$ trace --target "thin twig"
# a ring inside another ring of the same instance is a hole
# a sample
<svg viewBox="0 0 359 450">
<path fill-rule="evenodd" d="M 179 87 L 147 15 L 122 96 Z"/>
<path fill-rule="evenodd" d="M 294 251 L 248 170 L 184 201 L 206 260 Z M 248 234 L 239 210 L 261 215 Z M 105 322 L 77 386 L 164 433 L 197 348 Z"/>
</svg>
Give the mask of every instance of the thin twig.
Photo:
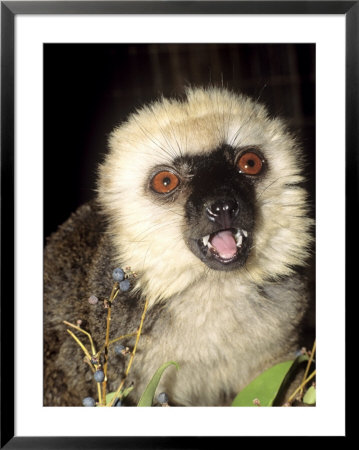
<svg viewBox="0 0 359 450">
<path fill-rule="evenodd" d="M 144 320 L 148 305 L 148 299 L 146 299 L 143 312 L 142 315 L 141 320 L 138 331 L 137 330 L 137 335 L 134 347 L 124 376 L 115 394 L 112 399 L 108 405 L 110 407 L 112 407 L 120 392 L 122 388 L 129 373 L 136 351 L 139 340 L 141 333 Z"/>
<path fill-rule="evenodd" d="M 87 349 L 85 347 L 79 339 L 78 339 L 68 328 L 67 331 L 73 338 L 78 344 L 82 349 L 89 360 L 91 361 L 91 356 Z"/>
<path fill-rule="evenodd" d="M 88 358 L 89 357 L 85 357 L 84 360 L 84 362 L 88 364 L 90 367 L 93 373 L 95 373 L 96 370 L 91 362 Z"/>
<path fill-rule="evenodd" d="M 101 389 L 101 383 L 96 383 L 97 385 L 98 395 L 99 401 L 99 405 L 102 405 L 105 400 L 105 397 L 103 400 Z"/>
<path fill-rule="evenodd" d="M 109 341 L 109 346 L 110 346 L 114 343 L 120 340 L 132 337 L 137 335 L 137 331 L 132 333 L 120 336 L 114 339 Z M 97 359 L 105 348 L 105 343 L 97 353 L 96 355 Z"/>
<path fill-rule="evenodd" d="M 69 322 L 65 321 L 62 322 L 69 326 L 70 326 L 85 334 L 89 338 L 91 347 L 91 350 L 94 357 L 96 354 L 95 346 L 94 346 L 92 338 L 90 333 L 89 333 L 80 327 L 73 324 Z"/>
<path fill-rule="evenodd" d="M 103 397 L 105 400 L 106 394 L 107 380 L 107 376 L 108 356 L 109 334 L 111 317 L 111 308 L 112 304 L 110 301 L 108 305 L 107 320 L 106 333 L 104 351 L 105 351 L 104 356 L 104 364 L 103 368 L 104 372 L 104 380 L 102 384 L 102 387 Z"/>
<path fill-rule="evenodd" d="M 288 403 L 291 403 L 295 398 L 298 392 L 302 390 L 305 385 L 316 375 L 316 370 L 314 370 L 309 377 L 304 380 L 301 384 L 293 393 L 289 398 L 288 401 Z"/>
<path fill-rule="evenodd" d="M 137 335 L 137 331 L 135 332 L 124 335 L 121 336 L 110 341 L 109 344 L 110 345 L 111 345 L 116 342 L 123 339 L 133 337 Z"/>
<path fill-rule="evenodd" d="M 313 360 L 316 348 L 316 341 L 315 339 L 313 346 L 310 357 L 307 364 L 305 372 L 303 377 L 302 382 L 302 384 L 307 377 L 309 372 L 309 370 Z M 303 387 L 300 391 L 300 396 L 302 396 L 303 392 Z"/>
<path fill-rule="evenodd" d="M 143 312 L 141 319 L 140 325 L 138 330 L 136 339 L 135 343 L 128 366 L 125 373 L 125 376 L 127 376 L 130 370 L 136 351 L 139 340 L 141 333 L 144 320 L 146 312 L 148 305 L 148 299 L 146 299 Z"/>
<path fill-rule="evenodd" d="M 104 364 L 103 368 L 104 372 L 104 380 L 102 384 L 102 392 L 104 401 L 105 401 L 107 384 L 107 374 L 108 358 L 109 336 L 110 329 L 111 315 L 112 304 L 119 292 L 118 285 L 118 283 L 115 283 L 114 285 L 109 299 L 108 306 L 107 318 L 106 333 L 104 348 L 105 353 L 104 358 Z"/>
<path fill-rule="evenodd" d="M 88 359 L 88 362 L 92 369 L 91 357 L 90 354 L 86 348 L 78 338 L 68 329 L 67 330 L 68 334 L 69 333 L 82 349 Z M 95 353 L 95 349 L 92 340 L 91 336 L 85 331 L 79 327 L 72 324 L 68 322 L 64 321 L 67 325 L 72 326 L 80 331 L 81 331 L 88 336 L 89 336 L 93 353 L 94 355 Z M 102 404 L 102 396 L 101 392 L 100 383 L 97 383 L 97 387 L 99 400 L 99 404 Z M 98 364 L 94 364 L 96 370 L 98 368 Z"/>
</svg>

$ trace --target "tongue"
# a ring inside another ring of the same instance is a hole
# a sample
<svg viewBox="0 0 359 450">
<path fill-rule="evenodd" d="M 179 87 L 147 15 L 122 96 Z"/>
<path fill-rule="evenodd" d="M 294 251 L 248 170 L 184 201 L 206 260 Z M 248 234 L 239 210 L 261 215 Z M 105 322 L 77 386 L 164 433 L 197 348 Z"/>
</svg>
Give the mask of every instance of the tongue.
<svg viewBox="0 0 359 450">
<path fill-rule="evenodd" d="M 215 234 L 211 240 L 211 244 L 219 255 L 221 257 L 224 259 L 229 259 L 235 256 L 237 249 L 236 242 L 231 231 L 225 230 L 226 231 L 221 231 Z"/>
</svg>

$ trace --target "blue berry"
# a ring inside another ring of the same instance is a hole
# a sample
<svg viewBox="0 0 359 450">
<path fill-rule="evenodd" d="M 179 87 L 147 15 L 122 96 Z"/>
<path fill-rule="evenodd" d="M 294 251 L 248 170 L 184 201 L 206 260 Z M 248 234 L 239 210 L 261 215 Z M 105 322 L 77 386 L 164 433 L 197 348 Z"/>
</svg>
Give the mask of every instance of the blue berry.
<svg viewBox="0 0 359 450">
<path fill-rule="evenodd" d="M 124 280 L 125 275 L 124 271 L 120 268 L 115 268 L 112 274 L 114 280 L 118 282 L 122 282 L 120 281 Z"/>
<path fill-rule="evenodd" d="M 130 281 L 127 279 L 124 280 L 119 283 L 120 290 L 123 292 L 128 291 L 130 287 Z"/>
<path fill-rule="evenodd" d="M 88 407 L 94 407 L 96 403 L 94 399 L 91 397 L 87 397 L 82 400 L 82 402 L 83 406 Z"/>
<path fill-rule="evenodd" d="M 157 399 L 160 404 L 168 403 L 168 397 L 166 393 L 164 392 L 163 392 L 158 395 Z"/>
<path fill-rule="evenodd" d="M 104 380 L 104 372 L 101 370 L 97 370 L 94 374 L 94 378 L 96 382 L 103 382 Z"/>
<path fill-rule="evenodd" d="M 126 349 L 125 348 L 122 344 L 117 344 L 114 346 L 114 350 L 115 354 L 120 355 L 124 353 L 122 352 Z"/>
</svg>

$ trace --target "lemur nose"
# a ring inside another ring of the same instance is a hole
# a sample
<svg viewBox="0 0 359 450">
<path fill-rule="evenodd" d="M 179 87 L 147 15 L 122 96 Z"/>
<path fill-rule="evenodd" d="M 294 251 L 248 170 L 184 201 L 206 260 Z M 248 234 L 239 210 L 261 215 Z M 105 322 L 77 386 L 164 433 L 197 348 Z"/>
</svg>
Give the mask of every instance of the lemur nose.
<svg viewBox="0 0 359 450">
<path fill-rule="evenodd" d="M 233 199 L 221 199 L 216 201 L 206 206 L 206 213 L 209 220 L 217 223 L 225 228 L 230 228 L 232 224 L 232 219 L 238 214 L 239 210 L 239 206 L 237 201 Z"/>
</svg>

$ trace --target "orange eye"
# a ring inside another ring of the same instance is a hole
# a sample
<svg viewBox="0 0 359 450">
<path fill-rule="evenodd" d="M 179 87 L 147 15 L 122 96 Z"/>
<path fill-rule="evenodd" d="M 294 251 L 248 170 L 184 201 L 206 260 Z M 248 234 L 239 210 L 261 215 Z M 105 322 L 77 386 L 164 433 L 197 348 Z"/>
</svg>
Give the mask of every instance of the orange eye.
<svg viewBox="0 0 359 450">
<path fill-rule="evenodd" d="M 263 161 L 260 156 L 253 152 L 247 152 L 240 156 L 240 157 L 237 162 L 237 165 L 241 172 L 245 174 L 252 175 L 256 175 L 260 173 L 262 169 L 263 165 Z"/>
<path fill-rule="evenodd" d="M 173 173 L 169 171 L 164 170 L 164 171 L 159 172 L 152 178 L 151 182 L 151 186 L 155 192 L 162 194 L 168 193 L 174 190 L 179 184 L 179 178 Z"/>
</svg>

